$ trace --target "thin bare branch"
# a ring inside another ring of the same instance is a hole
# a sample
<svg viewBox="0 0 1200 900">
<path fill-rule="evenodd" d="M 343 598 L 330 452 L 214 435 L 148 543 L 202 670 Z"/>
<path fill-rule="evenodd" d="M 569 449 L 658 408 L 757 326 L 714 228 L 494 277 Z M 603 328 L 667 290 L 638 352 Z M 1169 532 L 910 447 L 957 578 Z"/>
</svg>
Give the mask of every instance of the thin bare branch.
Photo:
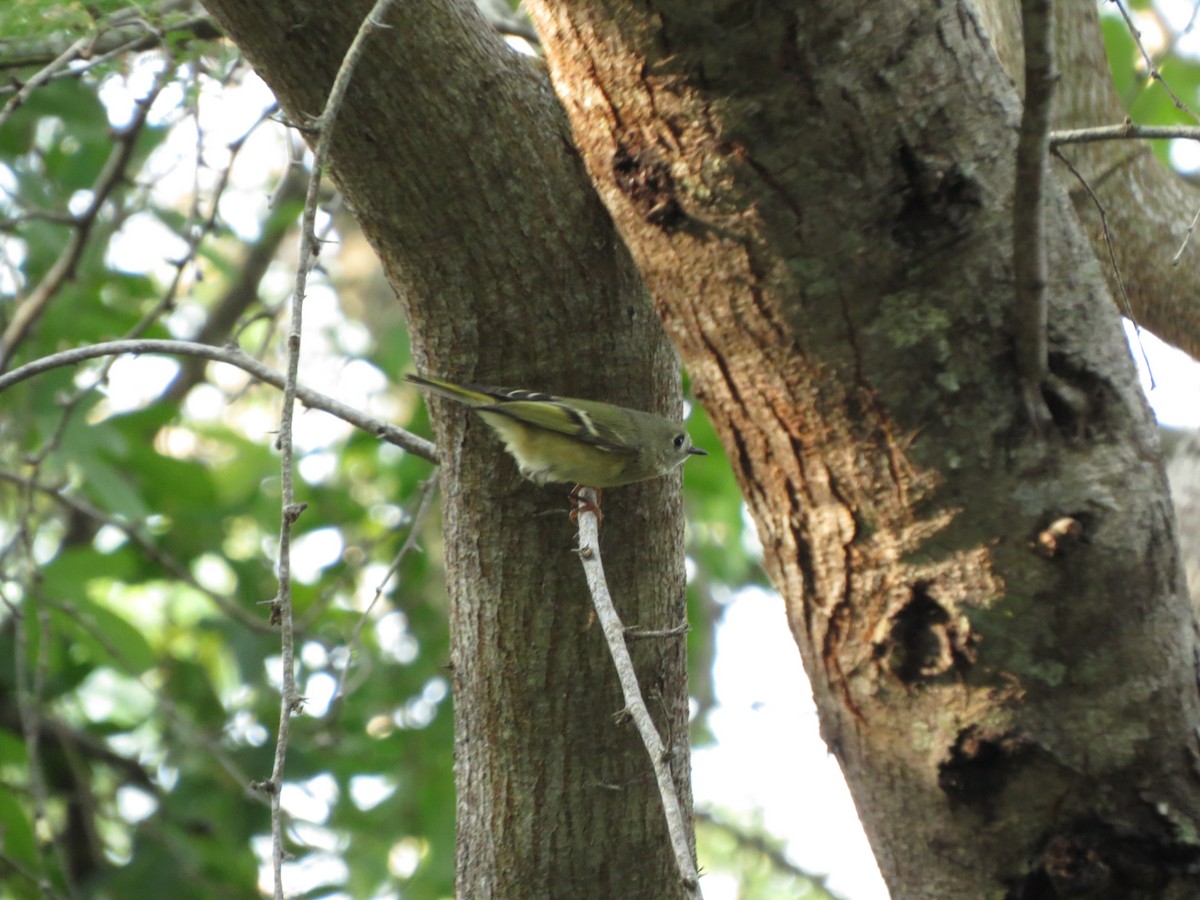
<svg viewBox="0 0 1200 900">
<path fill-rule="evenodd" d="M 218 347 L 185 341 L 153 339 L 105 342 L 65 351 L 36 360 L 0 376 L 0 393 L 25 380 L 51 370 L 73 365 L 94 358 L 127 354 L 137 355 L 150 354 L 198 357 L 235 366 L 262 382 L 283 389 L 284 377 L 236 347 Z M 317 391 L 297 385 L 296 395 L 307 407 L 324 411 L 362 430 L 431 462 L 437 463 L 437 449 L 434 444 L 382 420 L 372 417 Z"/>
<path fill-rule="evenodd" d="M 276 106 L 272 104 L 236 139 L 228 144 L 229 158 L 211 191 L 208 214 L 202 214 L 199 209 L 201 192 L 198 185 L 193 192 L 195 196 L 188 220 L 178 232 L 185 242 L 186 248 L 182 255 L 172 260 L 175 274 L 159 299 L 123 336 L 126 340 L 140 337 L 161 320 L 164 314 L 174 309 L 189 266 L 195 263 L 203 243 L 217 228 L 218 212 L 222 198 L 229 185 L 234 165 L 242 148 L 253 133 L 264 123 L 270 120 Z M 197 123 L 197 142 L 201 140 L 201 130 Z M 197 147 L 197 160 L 202 155 Z"/>
<path fill-rule="evenodd" d="M 33 824 L 35 832 L 52 827 L 49 822 L 50 798 L 43 773 L 40 740 L 42 732 L 42 709 L 49 657 L 48 647 L 53 629 L 44 604 L 36 603 L 39 638 L 36 645 L 34 666 L 29 666 L 29 629 L 24 620 L 31 603 L 15 604 L 0 592 L 0 599 L 13 618 L 15 627 L 13 664 L 15 671 L 16 700 L 28 761 L 28 777 L 33 809 Z M 77 896 L 63 844 L 57 839 L 50 842 L 49 851 L 54 856 L 56 868 L 61 872 L 67 897 Z M 38 881 L 46 896 L 58 896 L 47 873 L 44 857 L 45 846 L 40 844 Z"/>
<path fill-rule="evenodd" d="M 249 246 L 236 268 L 237 276 L 213 306 L 203 325 L 191 339 L 199 343 L 218 345 L 228 340 L 242 316 L 258 298 L 260 284 L 295 219 L 289 207 L 303 195 L 303 185 L 297 168 L 289 167 L 272 202 L 271 209 L 258 240 Z M 164 399 L 174 402 L 180 401 L 203 379 L 204 361 L 194 359 L 185 363 L 164 394 Z"/>
<path fill-rule="evenodd" d="M 72 61 L 78 58 L 91 42 L 91 36 L 85 36 L 74 41 L 46 63 L 44 67 L 23 83 L 20 87 L 8 100 L 0 111 L 0 127 L 4 126 L 15 110 L 28 100 L 34 91 L 51 80 L 67 68 Z"/>
<path fill-rule="evenodd" d="M 833 897 L 826 885 L 827 877 L 809 872 L 794 863 L 765 836 L 733 823 L 708 810 L 697 810 L 694 815 L 697 820 L 705 823 L 727 834 L 741 847 L 765 857 L 773 867 L 794 878 L 810 882 L 814 888 L 823 892 L 826 897 Z"/>
<path fill-rule="evenodd" d="M 1092 200 L 1100 218 L 1104 238 L 1115 280 L 1119 288 L 1122 314 L 1133 324 L 1137 338 L 1137 343 L 1149 376 L 1150 388 L 1154 389 L 1156 384 L 1151 365 L 1141 338 L 1141 328 L 1136 319 L 1117 260 L 1115 248 L 1108 222 L 1106 209 L 1095 192 L 1079 170 L 1057 148 L 1051 148 L 1053 155 L 1062 162 L 1081 184 Z M 1194 221 L 1188 235 L 1195 226 Z"/>
<path fill-rule="evenodd" d="M 56 600 L 52 605 L 88 632 L 125 673 L 135 680 L 153 699 L 156 707 L 171 723 L 173 729 L 193 745 L 204 747 L 226 774 L 249 796 L 261 799 L 253 789 L 253 783 L 225 747 L 223 735 L 211 735 L 194 724 L 191 717 L 168 694 L 162 687 L 163 679 L 151 671 L 141 671 L 121 648 L 111 640 L 104 629 L 89 615 L 68 601 Z M 40 612 L 51 607 L 51 600 L 40 604 Z"/>
<path fill-rule="evenodd" d="M 593 489 L 584 487 L 580 494 L 582 501 L 578 507 L 579 545 L 578 551 L 598 619 L 609 647 L 626 702 L 625 711 L 633 721 L 645 746 L 654 770 L 685 898 L 702 898 L 699 879 L 688 836 L 689 832 L 669 766 L 670 751 L 666 748 L 645 704 L 625 639 L 625 631 L 608 590 L 600 555 L 598 500 Z"/>
<path fill-rule="evenodd" d="M 1127 121 L 1122 124 L 1052 131 L 1048 135 L 1051 148 L 1072 144 L 1120 140 L 1143 140 L 1180 139 L 1200 141 L 1200 126 L 1151 126 L 1139 125 Z"/>
<path fill-rule="evenodd" d="M 1195 233 L 1197 226 L 1200 222 L 1200 209 L 1197 212 L 1189 224 L 1184 236 L 1178 249 L 1171 261 L 1172 266 L 1178 266 L 1189 243 L 1193 234 Z"/>
</svg>

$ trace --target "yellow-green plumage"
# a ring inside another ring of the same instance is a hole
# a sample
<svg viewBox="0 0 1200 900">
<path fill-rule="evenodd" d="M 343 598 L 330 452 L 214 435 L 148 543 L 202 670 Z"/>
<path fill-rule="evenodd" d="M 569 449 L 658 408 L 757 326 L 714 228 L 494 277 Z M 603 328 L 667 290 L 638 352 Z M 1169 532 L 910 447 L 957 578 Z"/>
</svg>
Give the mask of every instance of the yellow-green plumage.
<svg viewBox="0 0 1200 900">
<path fill-rule="evenodd" d="M 611 488 L 664 475 L 693 455 L 706 455 L 706 451 L 695 447 L 682 425 L 653 414 L 596 401 L 557 397 L 528 391 L 457 384 L 425 376 L 407 375 L 405 379 L 428 391 L 472 407 L 500 436 L 524 476 L 537 483 L 560 482 L 599 488 Z"/>
</svg>

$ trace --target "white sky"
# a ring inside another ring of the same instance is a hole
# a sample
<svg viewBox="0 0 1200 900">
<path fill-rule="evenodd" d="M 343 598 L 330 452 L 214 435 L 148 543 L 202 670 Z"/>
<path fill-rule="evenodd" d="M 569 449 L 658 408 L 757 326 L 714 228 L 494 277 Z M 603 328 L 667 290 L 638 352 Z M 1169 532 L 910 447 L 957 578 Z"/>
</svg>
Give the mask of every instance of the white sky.
<svg viewBox="0 0 1200 900">
<path fill-rule="evenodd" d="M 798 651 L 786 624 L 782 601 L 777 594 L 756 590 L 743 591 L 729 607 L 718 633 L 714 676 L 719 706 L 710 722 L 719 744 L 693 753 L 696 807 L 761 813 L 762 824 L 769 833 L 786 838 L 789 859 L 812 873 L 829 875 L 828 888 L 849 900 L 887 900 L 887 893 L 838 766 L 819 737 L 816 711 Z M 716 877 L 702 881 L 706 900 L 735 900 L 737 886 Z"/>
</svg>

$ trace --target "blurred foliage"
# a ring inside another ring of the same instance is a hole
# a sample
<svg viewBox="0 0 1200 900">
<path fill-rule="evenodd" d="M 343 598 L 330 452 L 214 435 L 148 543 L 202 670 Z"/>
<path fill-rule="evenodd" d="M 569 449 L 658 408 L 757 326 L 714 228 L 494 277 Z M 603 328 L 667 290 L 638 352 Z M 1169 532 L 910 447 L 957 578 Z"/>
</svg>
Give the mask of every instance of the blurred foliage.
<svg viewBox="0 0 1200 900">
<path fill-rule="evenodd" d="M 43 0 L 8 0 L 0 9 L 0 35 L 9 40 L 20 38 L 38 37 L 65 32 L 77 35 L 86 33 L 115 13 L 136 10 L 149 17 L 155 4 L 134 2 L 130 0 L 91 0 L 87 3 L 79 2 L 48 3 Z"/>
<path fill-rule="evenodd" d="M 1124 3 L 1125 8 L 1134 18 L 1142 45 L 1140 49 L 1126 21 L 1114 3 L 1104 0 L 1100 4 L 1106 51 L 1115 87 L 1131 120 L 1139 125 L 1196 126 L 1200 121 L 1200 62 L 1195 55 L 1195 30 L 1200 24 L 1194 3 L 1137 1 Z M 1174 141 L 1158 140 L 1148 142 L 1151 149 L 1164 165 L 1171 165 L 1170 149 Z M 1161 81 L 1152 79 L 1143 51 L 1148 54 L 1161 76 Z M 1170 95 L 1172 91 L 1187 108 L 1181 108 Z M 1193 45 L 1189 54 L 1187 44 Z"/>
<path fill-rule="evenodd" d="M 280 398 L 215 368 L 179 402 L 162 396 L 180 369 L 152 359 L 114 365 L 108 360 L 48 373 L 5 392 L 0 408 L 0 781 L 0 876 L 5 896 L 140 897 L 149 885 L 179 898 L 256 895 L 270 830 L 267 800 L 251 786 L 270 774 L 279 706 L 279 638 L 268 621 L 279 527 L 279 462 L 272 446 Z M 439 564 L 429 553 L 407 553 L 354 641 L 364 611 L 415 523 L 425 546 L 438 546 L 436 514 L 414 523 L 430 465 L 310 412 L 300 414 L 299 500 L 309 505 L 296 530 L 297 681 L 307 704 L 292 726 L 283 796 L 296 896 L 318 896 L 336 885 L 363 898 L 402 884 L 406 897 L 448 897 L 453 891 L 454 815 L 446 611 Z M 242 216 L 235 234 L 217 205 L 256 203 L 280 184 L 284 173 L 229 153 L 227 135 L 208 136 L 194 97 L 235 95 L 247 73 L 222 46 L 192 47 L 183 56 L 154 51 L 101 63 L 39 86 L 0 126 L 0 327 L 7 329 L 43 286 L 50 299 L 7 365 L 11 368 L 66 348 L 131 336 L 191 338 L 218 307 L 227 309 L 256 228 Z M 413 399 L 396 395 L 384 374 L 407 365 L 407 341 L 393 315 L 386 328 L 319 335 L 312 347 L 343 370 L 356 363 L 362 403 L 384 410 L 413 410 Z M 298 241 L 256 229 L 286 261 L 272 266 L 216 344 L 235 338 L 275 367 L 278 309 L 287 296 L 286 257 Z M 285 135 L 251 109 L 245 129 L 281 151 Z M 341 271 L 315 274 L 315 292 L 335 305 Z M 294 190 L 269 212 L 296 220 L 300 207 Z M 334 392 L 338 375 L 319 368 L 307 382 Z M 68 245 L 87 237 L 66 278 L 59 275 Z M 104 7 L 61 9 L 86 27 Z M 134 101 L 155 91 L 156 78 L 162 88 L 148 112 Z M 109 196 L 92 217 L 84 211 L 103 191 Z M 345 677 L 347 695 L 331 705 L 334 687 Z M 6 24 L 23 11 L 7 7 Z"/>
<path fill-rule="evenodd" d="M 0 876 L 5 896 L 139 897 L 148 885 L 176 897 L 250 896 L 268 884 L 270 817 L 266 798 L 252 786 L 270 776 L 279 711 L 279 637 L 269 621 L 279 529 L 278 393 L 213 364 L 191 377 L 179 363 L 146 357 L 54 369 L 0 396 Z M 280 371 L 281 317 L 290 289 L 303 184 L 286 186 L 287 136 L 243 86 L 249 73 L 225 45 L 194 42 L 102 60 L 81 58 L 0 118 L 0 330 L 8 330 L 43 288 L 49 299 L 6 363 L 8 370 L 65 349 L 132 336 L 194 338 L 210 323 L 229 319 L 208 341 L 235 342 Z M 417 521 L 430 465 L 318 413 L 297 412 L 297 500 L 308 505 L 294 536 L 297 683 L 307 702 L 292 726 L 282 801 L 288 818 L 286 876 L 296 895 L 451 897 L 454 860 L 453 724 L 447 672 L 449 636 L 436 509 Z M 413 362 L 398 307 L 350 218 L 335 210 L 306 307 L 304 383 L 427 433 L 423 410 L 412 390 L 394 385 Z M 708 740 L 713 632 L 723 605 L 743 583 L 762 583 L 739 493 L 711 426 L 696 407 L 691 431 L 714 454 L 688 472 L 692 684 L 698 708 L 695 739 Z M 0 11 L 7 37 L 103 28 L 109 5 L 65 6 L 37 25 L 42 4 L 20 3 Z M 274 257 L 247 295 L 237 288 L 255 251 L 265 247 Z M 385 574 L 415 526 L 423 550 L 404 555 L 390 580 Z M 80 236 L 87 238 L 62 278 L 63 255 Z M 38 70 L 18 70 L 15 86 Z M 346 696 L 330 702 L 341 678 Z"/>
<path fill-rule="evenodd" d="M 697 824 L 697 851 L 701 859 L 705 860 L 710 882 L 736 873 L 737 896 L 757 900 L 837 900 L 836 896 L 827 889 L 823 879 L 800 870 L 787 859 L 783 851 L 783 842 L 767 833 L 759 822 L 746 821 L 747 817 L 727 812 L 718 816 L 700 813 Z"/>
</svg>

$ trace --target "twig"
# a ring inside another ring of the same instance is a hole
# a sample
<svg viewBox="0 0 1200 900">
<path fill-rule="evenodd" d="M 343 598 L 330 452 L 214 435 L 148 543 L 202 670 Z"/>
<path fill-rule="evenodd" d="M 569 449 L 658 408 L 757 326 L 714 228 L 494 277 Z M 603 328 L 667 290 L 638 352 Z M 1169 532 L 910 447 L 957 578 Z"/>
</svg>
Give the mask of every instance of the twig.
<svg viewBox="0 0 1200 900">
<path fill-rule="evenodd" d="M 14 604 L 3 591 L 4 582 L 0 581 L 0 602 L 6 607 L 14 629 L 14 649 L 13 656 L 16 708 L 28 758 L 28 786 L 32 804 L 33 831 L 37 833 L 46 827 L 54 834 L 54 827 L 50 820 L 50 804 L 39 740 L 42 731 L 44 695 L 53 629 L 49 615 L 40 599 L 39 582 L 27 575 L 27 584 L 22 589 L 22 602 Z M 36 851 L 38 883 L 45 896 L 58 896 L 47 870 L 47 855 L 51 854 L 63 878 L 66 895 L 73 897 L 77 894 L 62 842 L 55 835 L 48 849 L 40 843 Z M 18 553 L 26 565 L 35 566 L 34 539 L 35 529 L 30 528 L 32 516 L 21 515 L 11 542 L 0 559 L 10 553 Z M 31 667 L 29 659 L 30 628 L 25 620 L 32 606 L 37 619 L 36 663 Z M 23 489 L 25 506 L 32 508 L 33 490 L 27 487 Z"/>
<path fill-rule="evenodd" d="M 1185 35 L 1190 34 L 1194 27 L 1198 12 L 1200 12 L 1200 0 L 1193 0 L 1192 10 L 1188 20 L 1184 27 L 1180 32 L 1181 35 Z"/>
<path fill-rule="evenodd" d="M 128 339 L 141 337 L 169 311 L 175 308 L 177 297 L 182 287 L 187 269 L 195 264 L 202 245 L 209 235 L 216 231 L 220 202 L 228 186 L 239 154 L 252 134 L 269 118 L 273 104 L 255 120 L 246 131 L 228 144 L 229 158 L 212 189 L 208 215 L 203 215 L 200 210 L 202 192 L 198 182 L 193 191 L 194 197 L 187 221 L 179 231 L 186 245 L 182 255 L 170 261 L 176 271 L 159 300 L 121 337 Z M 198 179 L 202 153 L 199 145 L 203 139 L 203 133 L 197 121 L 197 161 L 196 178 Z M 196 338 L 207 343 L 215 343 L 212 338 L 205 340 Z"/>
<path fill-rule="evenodd" d="M 1120 140 L 1143 140 L 1182 139 L 1200 141 L 1200 126 L 1156 126 L 1138 125 L 1129 121 L 1120 124 L 1053 131 L 1048 134 L 1049 143 L 1052 148 L 1064 145 Z"/>
<path fill-rule="evenodd" d="M 40 70 L 23 83 L 19 89 L 11 96 L 0 111 L 0 128 L 4 125 L 15 110 L 21 106 L 39 87 L 53 79 L 59 72 L 63 70 L 89 46 L 92 40 L 92 36 L 84 36 L 73 42 L 52 59 Z"/>
<path fill-rule="evenodd" d="M 609 647 L 626 702 L 625 710 L 634 722 L 652 763 L 664 809 L 669 834 L 685 896 L 689 898 L 701 898 L 702 894 L 682 809 L 668 763 L 670 756 L 645 705 L 625 640 L 625 630 L 609 594 L 600 556 L 599 524 L 596 512 L 598 501 L 592 488 L 584 488 L 581 493 L 583 501 L 578 508 L 579 554 L 598 619 Z"/>
<path fill-rule="evenodd" d="M 691 626 L 686 620 L 669 629 L 643 629 L 631 626 L 625 629 L 626 640 L 659 639 L 670 637 L 684 637 L 690 632 Z"/>
<path fill-rule="evenodd" d="M 1172 266 L 1177 266 L 1181 260 L 1184 253 L 1200 221 L 1200 211 L 1199 209 L 1186 230 L 1185 235 L 1178 250 L 1172 258 L 1171 263 Z"/>
<path fill-rule="evenodd" d="M 219 347 L 186 341 L 158 339 L 140 339 L 104 342 L 57 353 L 31 362 L 0 376 L 0 393 L 20 382 L 53 369 L 74 365 L 93 358 L 126 354 L 159 354 L 202 358 L 231 365 L 245 371 L 257 380 L 281 389 L 286 382 L 282 375 L 235 347 Z M 433 443 L 411 434 L 385 421 L 372 417 L 317 391 L 298 385 L 294 395 L 310 408 L 325 411 L 373 435 L 431 462 L 437 463 L 437 448 Z"/>
<path fill-rule="evenodd" d="M 30 885 L 38 891 L 38 896 L 46 900 L 57 900 L 61 896 L 53 887 L 49 879 L 43 878 L 36 872 L 28 867 L 16 857 L 0 850 L 0 862 L 30 883 Z"/>
<path fill-rule="evenodd" d="M 174 307 L 187 265 L 195 260 L 202 242 L 215 228 L 220 197 L 228 181 L 230 171 L 239 148 L 262 120 L 254 125 L 230 146 L 231 159 L 220 178 L 211 200 L 211 213 L 203 218 L 199 211 L 199 200 L 194 201 L 189 219 L 179 231 L 187 236 L 187 252 L 177 261 L 174 278 L 156 304 L 141 317 L 122 337 L 128 339 L 140 337 L 169 310 Z M 35 469 L 31 477 L 37 479 L 36 469 L 59 447 L 61 439 L 79 404 L 107 379 L 113 360 L 98 368 L 90 381 L 57 401 L 62 411 L 54 434 L 30 459 Z M 29 312 L 31 324 L 41 316 L 65 281 L 57 277 L 46 277 L 28 296 L 37 303 L 23 303 L 22 312 Z M 84 232 L 91 229 L 94 218 L 90 213 L 98 209 L 95 205 L 81 217 L 67 216 L 65 222 L 75 227 L 77 238 L 82 241 L 88 237 Z M 66 257 L 65 253 L 51 270 L 51 274 L 64 272 L 69 278 L 76 263 L 70 260 L 62 270 L 56 268 Z M 144 123 L 151 109 L 149 99 L 142 99 L 138 118 Z M 140 16 L 138 10 L 130 10 L 127 14 L 119 13 L 113 17 L 125 23 Z M 110 227 L 117 228 L 125 210 L 117 203 Z M 98 179 L 97 184 L 106 184 L 130 177 L 121 169 L 114 178 Z M 161 38 L 159 31 L 150 23 L 139 20 L 140 27 Z M 126 131 L 122 143 L 128 146 L 135 138 L 131 125 Z M 162 72 L 156 78 L 156 84 L 161 85 L 166 75 Z M 169 59 L 163 72 L 174 71 Z M 195 193 L 198 199 L 201 193 L 198 187 Z"/>
<path fill-rule="evenodd" d="M 228 340 L 243 313 L 257 300 L 260 284 L 296 217 L 290 206 L 303 196 L 304 183 L 299 176 L 299 170 L 289 166 L 271 205 L 271 211 L 264 224 L 259 239 L 248 246 L 244 256 L 237 262 L 235 279 L 213 306 L 204 323 L 190 339 L 200 343 L 218 345 Z M 203 379 L 204 365 L 200 360 L 184 364 L 163 394 L 164 399 L 173 402 L 182 401 L 189 391 Z"/>
<path fill-rule="evenodd" d="M 305 507 L 294 498 L 292 422 L 296 397 L 302 327 L 302 316 L 308 271 L 319 250 L 315 230 L 315 222 L 321 179 L 337 116 L 355 67 L 364 51 L 368 36 L 377 28 L 383 28 L 382 19 L 390 0 L 377 0 L 356 34 L 341 63 L 319 121 L 320 132 L 314 148 L 314 161 L 304 210 L 299 260 L 292 299 L 290 329 L 288 337 L 288 361 L 278 443 L 281 453 L 282 508 L 279 548 L 279 589 L 273 614 L 278 614 L 280 624 L 282 676 L 280 719 L 270 784 L 273 878 L 275 900 L 284 900 L 282 877 L 283 851 L 283 829 L 281 809 L 281 793 L 291 717 L 298 708 L 293 661 L 294 643 L 291 597 L 290 548 L 292 526 Z"/>
<path fill-rule="evenodd" d="M 1054 84 L 1057 77 L 1054 66 L 1053 0 L 1022 0 L 1022 25 L 1025 50 L 1025 96 L 1016 156 L 1013 214 L 1013 260 L 1015 283 L 1015 304 L 1014 327 L 1017 363 L 1026 408 L 1034 428 L 1040 432 L 1050 423 L 1051 417 L 1042 391 L 1048 375 L 1047 316 L 1046 286 L 1048 266 L 1045 247 L 1044 186 L 1047 164 L 1049 125 Z"/>
<path fill-rule="evenodd" d="M 1121 313 L 1132 322 L 1137 338 L 1137 343 L 1147 369 L 1152 390 L 1156 385 L 1152 369 L 1141 338 L 1141 327 L 1135 317 L 1125 283 L 1117 261 L 1114 244 L 1109 226 L 1105 207 L 1082 173 L 1057 149 L 1052 147 L 1051 153 L 1064 164 L 1080 183 L 1088 194 L 1096 208 L 1100 217 L 1102 231 L 1113 272 L 1120 294 Z"/>
</svg>

